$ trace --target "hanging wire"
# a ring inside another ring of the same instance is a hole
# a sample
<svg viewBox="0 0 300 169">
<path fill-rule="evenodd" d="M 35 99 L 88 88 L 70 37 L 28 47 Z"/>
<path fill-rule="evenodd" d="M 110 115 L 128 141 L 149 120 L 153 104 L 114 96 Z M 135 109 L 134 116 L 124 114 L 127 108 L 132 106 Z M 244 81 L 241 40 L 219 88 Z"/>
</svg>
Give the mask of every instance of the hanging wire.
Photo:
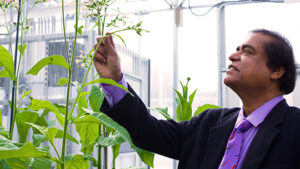
<svg viewBox="0 0 300 169">
<path fill-rule="evenodd" d="M 186 0 L 184 0 L 180 3 L 179 7 L 182 7 L 184 3 Z"/>
<path fill-rule="evenodd" d="M 214 6 L 212 6 L 205 12 L 201 14 L 197 14 L 193 11 L 191 6 L 190 4 L 190 0 L 188 0 L 188 8 L 193 15 L 198 16 L 204 16 L 208 14 L 213 8 L 221 7 L 226 5 L 241 4 L 252 3 L 267 2 L 272 2 L 274 1 L 266 0 L 254 1 L 248 0 L 242 1 L 236 0 L 238 1 L 223 1 L 213 5 Z"/>
<path fill-rule="evenodd" d="M 193 15 L 198 16 L 204 16 L 208 14 L 213 8 L 220 6 L 226 3 L 227 2 L 222 1 L 224 2 L 220 2 L 212 6 L 205 12 L 201 14 L 196 14 L 192 9 L 191 5 L 190 4 L 190 0 L 188 0 L 188 8 Z"/>
<path fill-rule="evenodd" d="M 173 6 L 172 4 L 167 1 L 169 0 L 164 0 L 169 6 L 172 10 Z"/>
</svg>

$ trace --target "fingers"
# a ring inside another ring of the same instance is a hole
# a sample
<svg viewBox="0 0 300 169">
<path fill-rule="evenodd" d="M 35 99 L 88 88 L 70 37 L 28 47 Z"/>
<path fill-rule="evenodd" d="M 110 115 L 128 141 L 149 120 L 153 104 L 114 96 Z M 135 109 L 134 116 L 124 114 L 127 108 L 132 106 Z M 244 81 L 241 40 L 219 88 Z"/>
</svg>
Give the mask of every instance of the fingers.
<svg viewBox="0 0 300 169">
<path fill-rule="evenodd" d="M 115 45 L 113 39 L 111 35 L 108 36 L 113 48 L 115 49 Z M 107 36 L 109 33 L 106 33 Z"/>
<path fill-rule="evenodd" d="M 116 54 L 115 45 L 112 37 L 108 32 L 102 41 L 100 40 L 104 37 L 98 37 L 96 38 L 98 43 L 101 41 L 101 45 L 103 45 L 103 46 L 107 51 L 110 55 L 111 54 L 115 55 Z"/>
<path fill-rule="evenodd" d="M 99 43 L 102 37 L 98 36 L 100 37 L 96 37 L 97 42 Z"/>
<path fill-rule="evenodd" d="M 102 63 L 106 63 L 107 61 L 107 54 L 105 54 L 105 50 L 101 44 L 96 52 L 95 50 L 96 53 L 94 59 L 94 60 Z M 96 49 L 98 44 L 95 44 L 94 47 L 94 49 Z"/>
<path fill-rule="evenodd" d="M 107 52 L 103 45 L 101 45 L 103 44 L 99 45 L 98 50 L 97 48 L 98 44 L 95 44 L 94 47 L 95 51 L 97 49 L 96 53 L 97 52 L 100 53 L 102 56 L 107 57 Z"/>
<path fill-rule="evenodd" d="M 113 40 L 112 36 L 107 34 L 104 38 L 103 40 L 103 37 L 98 37 L 96 38 L 98 43 L 97 42 L 94 46 L 94 49 L 96 49 L 100 41 L 101 41 L 101 43 L 98 48 L 96 52 L 95 59 L 97 61 L 103 62 L 106 63 L 108 58 L 108 57 L 114 60 L 117 59 L 118 59 L 118 57 Z"/>
</svg>

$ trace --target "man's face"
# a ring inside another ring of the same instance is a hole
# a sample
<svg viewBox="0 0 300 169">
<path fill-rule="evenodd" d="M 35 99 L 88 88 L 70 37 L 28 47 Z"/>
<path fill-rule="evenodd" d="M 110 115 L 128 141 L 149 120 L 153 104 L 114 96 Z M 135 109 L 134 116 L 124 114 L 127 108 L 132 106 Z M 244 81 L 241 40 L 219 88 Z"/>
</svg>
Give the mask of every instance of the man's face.
<svg viewBox="0 0 300 169">
<path fill-rule="evenodd" d="M 247 91 L 251 92 L 255 91 L 258 92 L 267 88 L 271 81 L 270 77 L 271 71 L 267 66 L 267 58 L 266 54 L 263 49 L 263 44 L 270 42 L 272 39 L 268 36 L 261 33 L 254 33 L 249 35 L 244 43 L 237 47 L 237 50 L 228 57 L 231 62 L 228 68 L 227 74 L 224 80 L 224 83 L 235 91 L 238 95 L 240 91 Z"/>
</svg>

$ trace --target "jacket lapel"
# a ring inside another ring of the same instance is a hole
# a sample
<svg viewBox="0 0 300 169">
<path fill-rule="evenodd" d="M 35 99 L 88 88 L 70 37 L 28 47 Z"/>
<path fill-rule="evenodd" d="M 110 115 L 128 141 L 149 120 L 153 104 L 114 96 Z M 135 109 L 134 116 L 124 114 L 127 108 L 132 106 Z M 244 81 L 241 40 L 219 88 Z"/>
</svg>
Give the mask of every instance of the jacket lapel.
<svg viewBox="0 0 300 169">
<path fill-rule="evenodd" d="M 272 142 L 274 141 L 278 134 L 278 130 L 276 126 L 281 123 L 284 117 L 286 109 L 289 107 L 286 102 L 287 101 L 283 100 L 275 106 L 266 118 L 260 125 L 256 134 L 249 148 L 241 169 L 258 169 L 263 160 L 271 146 Z"/>
<path fill-rule="evenodd" d="M 221 162 L 225 149 L 228 139 L 232 131 L 238 115 L 238 111 L 231 114 L 228 118 L 221 120 L 219 126 L 215 127 L 210 130 L 207 142 L 207 144 L 205 152 L 205 156 L 202 163 L 201 168 L 206 169 L 211 169 L 218 168 L 220 162 Z"/>
</svg>

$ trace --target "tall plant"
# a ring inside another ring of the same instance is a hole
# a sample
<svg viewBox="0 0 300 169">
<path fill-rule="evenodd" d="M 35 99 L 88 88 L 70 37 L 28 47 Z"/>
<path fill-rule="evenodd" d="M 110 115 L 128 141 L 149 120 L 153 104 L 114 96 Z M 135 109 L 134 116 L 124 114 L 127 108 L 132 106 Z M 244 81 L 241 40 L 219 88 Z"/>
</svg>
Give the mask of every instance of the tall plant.
<svg viewBox="0 0 300 169">
<path fill-rule="evenodd" d="M 79 26 L 80 6 L 85 5 L 88 11 L 88 17 L 92 17 L 95 21 L 95 25 L 101 38 L 96 48 L 96 51 L 104 38 L 109 35 L 115 36 L 119 38 L 124 42 L 123 38 L 116 33 L 124 31 L 132 30 L 140 35 L 144 31 L 141 27 L 141 22 L 121 28 L 116 27 L 120 24 L 125 25 L 125 17 L 118 12 L 114 17 L 108 19 L 107 12 L 114 1 L 108 0 L 87 1 L 81 4 L 79 0 L 75 0 L 75 27 L 74 41 L 70 59 L 65 60 L 64 56 L 58 55 L 53 55 L 44 58 L 34 65 L 26 74 L 37 75 L 41 69 L 49 65 L 57 65 L 65 68 L 68 72 L 68 78 L 63 77 L 59 80 L 58 85 L 67 85 L 66 105 L 61 105 L 45 100 L 39 100 L 30 96 L 30 92 L 24 92 L 20 102 L 25 97 L 29 97 L 31 103 L 27 106 L 21 107 L 17 106 L 18 99 L 13 104 L 14 110 L 12 127 L 16 122 L 19 136 L 19 142 L 12 141 L 12 129 L 9 134 L 1 124 L 0 128 L 0 168 L 14 168 L 17 166 L 20 168 L 41 168 L 46 169 L 51 167 L 51 163 L 55 162 L 57 168 L 63 169 L 82 168 L 89 168 L 89 160 L 95 166 L 101 169 L 101 147 L 112 146 L 113 154 L 113 168 L 115 168 L 115 160 L 119 152 L 120 144 L 127 141 L 145 163 L 152 167 L 154 154 L 140 149 L 134 146 L 130 137 L 126 130 L 100 111 L 100 107 L 104 98 L 104 94 L 99 86 L 94 84 L 104 83 L 116 86 L 128 91 L 127 89 L 110 79 L 99 78 L 86 83 L 89 72 L 93 69 L 93 61 L 95 53 L 93 48 L 89 53 L 76 62 L 82 62 L 82 65 L 86 67 L 86 72 L 81 84 L 71 81 L 72 73 L 75 61 L 75 52 L 77 39 L 77 35 L 82 33 L 83 26 Z M 10 53 L 4 47 L 0 46 L 0 67 L 4 67 L 1 71 L 0 77 L 8 77 L 17 83 L 21 59 L 19 57 L 18 70 L 16 76 L 14 73 L 14 62 Z M 82 154 L 71 155 L 66 153 L 66 140 L 78 143 L 76 139 L 67 132 L 70 125 L 70 123 L 74 124 L 80 137 L 81 149 Z M 19 48 L 20 55 L 23 55 L 27 45 L 23 45 L 23 34 L 28 27 L 26 25 L 27 20 L 22 20 L 21 39 L 21 44 Z M 77 90 L 76 96 L 70 107 L 70 90 L 71 86 L 75 86 Z M 55 152 L 55 156 L 49 153 L 49 147 L 44 147 L 39 145 L 44 141 L 48 141 Z M 61 152 L 59 152 L 53 141 L 58 138 L 62 138 Z M 66 55 L 69 56 L 66 37 L 65 22 L 63 18 L 64 35 Z M 91 156 L 96 144 L 98 147 L 98 160 Z M 27 141 L 28 132 L 31 127 L 33 132 L 32 139 L 32 143 Z M 46 119 L 49 113 L 53 113 L 57 119 L 55 121 Z M 88 93 L 82 91 L 90 85 L 93 85 Z M 61 125 L 62 130 L 55 127 L 56 121 Z M 64 0 L 62 0 L 62 11 L 64 19 Z M 107 28 L 111 33 L 104 34 Z M 78 114 L 73 113 L 78 107 Z M 34 5 L 43 1 L 37 0 Z M 5 6 L 8 8 L 13 6 Z M 98 77 L 94 74 L 93 77 Z"/>
<path fill-rule="evenodd" d="M 175 99 L 176 104 L 177 102 L 176 111 L 176 116 L 175 118 L 170 116 L 168 112 L 168 108 L 167 107 L 163 108 L 150 108 L 150 109 L 158 112 L 162 115 L 167 119 L 172 119 L 178 122 L 190 120 L 192 117 L 197 116 L 202 112 L 208 109 L 221 108 L 218 106 L 209 104 L 205 104 L 201 106 L 199 106 L 193 113 L 192 108 L 192 106 L 197 89 L 195 89 L 189 96 L 189 89 L 188 85 L 191 79 L 191 78 L 188 77 L 185 86 L 180 80 L 179 82 L 181 86 L 181 92 L 175 89 L 173 90 L 176 92 L 177 96 Z"/>
</svg>

